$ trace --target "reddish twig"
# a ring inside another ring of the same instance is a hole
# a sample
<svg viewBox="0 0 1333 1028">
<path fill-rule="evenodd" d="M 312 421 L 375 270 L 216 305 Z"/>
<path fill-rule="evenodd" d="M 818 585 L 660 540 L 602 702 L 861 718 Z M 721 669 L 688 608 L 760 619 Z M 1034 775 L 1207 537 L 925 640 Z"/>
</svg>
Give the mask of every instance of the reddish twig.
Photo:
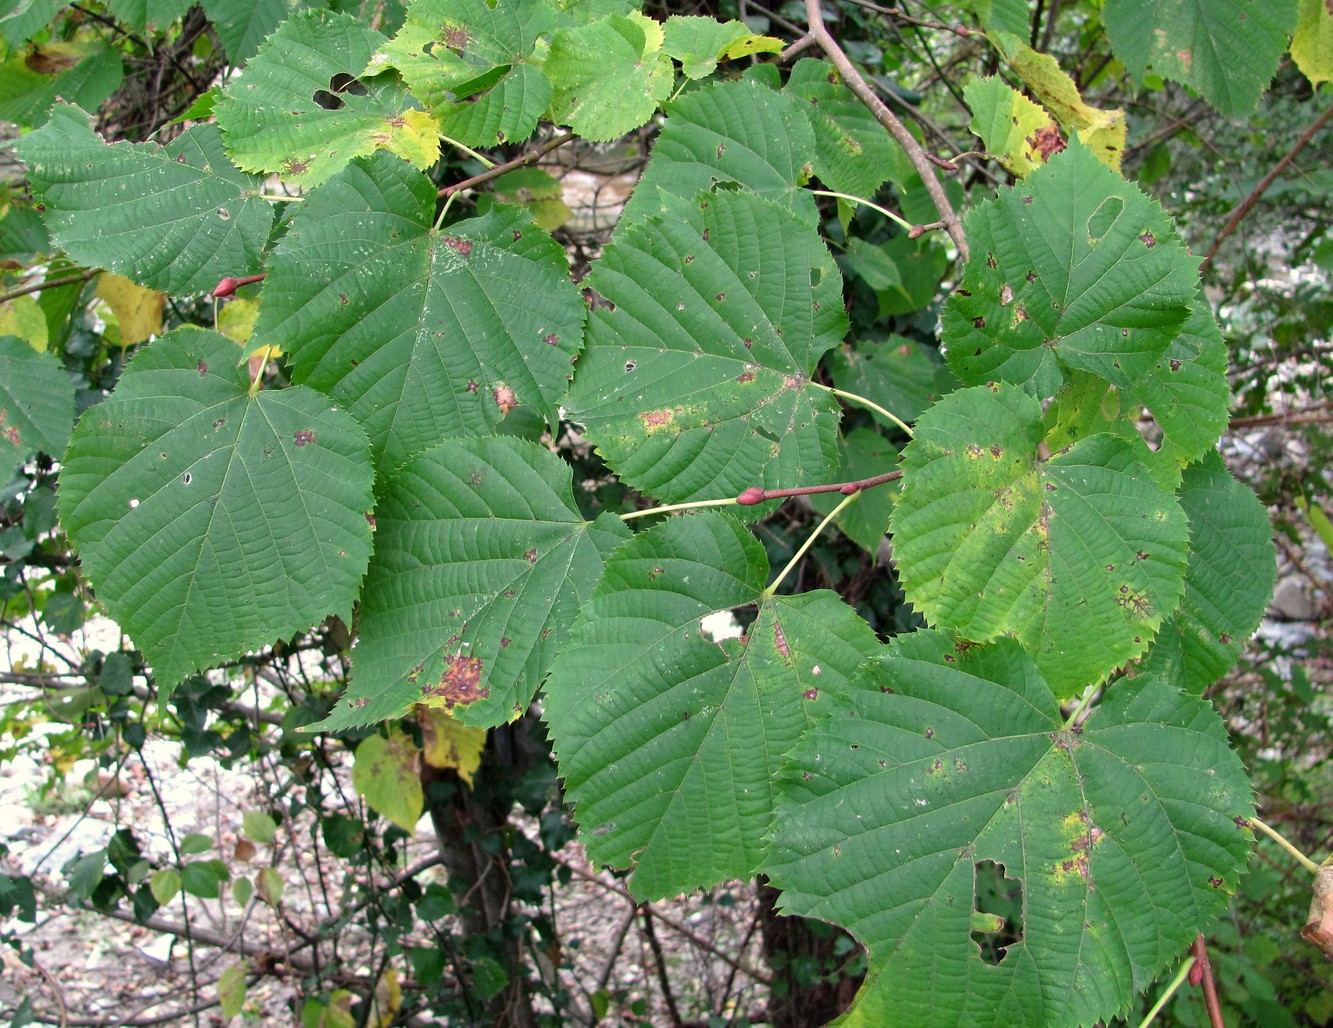
<svg viewBox="0 0 1333 1028">
<path fill-rule="evenodd" d="M 961 258 L 965 263 L 969 256 L 969 249 L 961 223 L 935 174 L 932 164 L 921 145 L 906 127 L 888 108 L 850 60 L 824 24 L 821 0 L 804 0 L 810 36 L 826 55 L 846 84 L 905 151 L 939 212 L 943 225 L 957 247 Z"/>
<path fill-rule="evenodd" d="M 1314 122 L 1296 142 L 1285 156 L 1279 160 L 1234 211 L 1219 231 L 1199 266 L 1200 275 L 1206 273 L 1221 245 L 1232 233 L 1240 222 L 1256 204 L 1262 195 L 1299 154 L 1316 134 L 1333 118 L 1333 104 L 1314 121 Z"/>
<path fill-rule="evenodd" d="M 1205 939 L 1202 934 L 1198 934 L 1191 946 L 1190 952 L 1196 959 L 1195 967 L 1191 969 L 1191 984 L 1202 984 L 1205 1003 L 1212 1028 L 1225 1028 L 1215 984 L 1208 957 Z M 1199 981 L 1195 982 L 1196 973 Z"/>
<path fill-rule="evenodd" d="M 535 163 L 556 149 L 574 139 L 576 134 L 571 131 L 547 141 L 537 148 L 509 161 L 496 165 L 477 175 L 454 184 L 439 188 L 436 197 L 442 199 L 485 183 L 506 173 Z"/>
<path fill-rule="evenodd" d="M 845 495 L 850 495 L 871 487 L 900 479 L 903 473 L 900 469 L 891 472 L 856 481 L 804 487 L 768 490 L 757 487 L 749 487 L 736 498 L 736 503 L 740 505 L 755 505 L 769 500 L 796 496 L 835 492 Z"/>
<path fill-rule="evenodd" d="M 225 298 L 233 295 L 238 288 L 261 281 L 267 276 L 263 273 L 254 275 L 239 277 L 226 277 L 220 281 L 211 294 L 214 298 Z"/>
</svg>

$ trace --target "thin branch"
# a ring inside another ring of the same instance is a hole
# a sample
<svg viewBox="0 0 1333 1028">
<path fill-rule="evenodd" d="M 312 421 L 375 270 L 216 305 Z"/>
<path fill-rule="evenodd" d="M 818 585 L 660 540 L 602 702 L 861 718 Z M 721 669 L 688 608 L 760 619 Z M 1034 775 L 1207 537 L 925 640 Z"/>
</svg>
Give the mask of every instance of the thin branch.
<svg viewBox="0 0 1333 1028">
<path fill-rule="evenodd" d="M 0 294 L 0 303 L 4 303 L 21 296 L 53 288 L 83 283 L 100 273 L 101 268 L 86 269 L 77 274 L 55 279 L 48 279 L 41 282 L 16 287 L 10 291 Z"/>
<path fill-rule="evenodd" d="M 680 1028 L 683 1024 L 667 972 L 665 956 L 653 924 L 653 919 L 645 905 L 640 907 L 643 920 L 643 931 L 654 957 L 655 970 L 671 1020 L 672 1028 Z"/>
<path fill-rule="evenodd" d="M 1196 962 L 1191 974 L 1198 974 L 1202 987 L 1211 1028 L 1225 1028 L 1216 987 L 1208 957 L 1206 943 L 1202 934 L 1198 934 L 1191 947 L 1191 952 Z"/>
<path fill-rule="evenodd" d="M 850 60 L 824 24 L 821 0 L 804 0 L 810 35 L 827 56 L 846 84 L 905 151 L 939 212 L 945 228 L 957 247 L 961 259 L 966 263 L 970 251 L 959 219 L 934 172 L 934 168 L 918 141 L 888 108 Z"/>
<path fill-rule="evenodd" d="M 835 483 L 815 486 L 768 490 L 757 487 L 751 487 L 739 495 L 734 502 L 740 505 L 754 505 L 773 499 L 835 492 L 848 496 L 872 487 L 900 479 L 903 473 L 900 469 L 865 479 L 842 483 Z"/>
<path fill-rule="evenodd" d="M 771 975 L 727 953 L 695 933 L 684 925 L 653 907 L 651 903 L 644 903 L 641 908 L 694 945 L 763 985 L 771 987 L 774 981 Z M 568 869 L 571 873 L 637 905 L 638 901 L 626 890 L 614 884 L 606 882 L 601 877 L 556 856 L 554 862 Z"/>
<path fill-rule="evenodd" d="M 1219 231 L 1199 267 L 1200 276 L 1206 273 L 1220 247 L 1282 172 L 1286 169 L 1305 147 L 1333 118 L 1333 105 L 1330 105 L 1301 136 L 1284 157 L 1280 159 L 1233 212 Z"/>
<path fill-rule="evenodd" d="M 534 164 L 550 153 L 574 139 L 576 134 L 572 131 L 563 135 L 555 137 L 537 148 L 509 161 L 496 165 L 477 175 L 454 184 L 440 188 L 437 193 L 437 198 L 447 198 L 490 181 L 508 172 Z"/>
</svg>

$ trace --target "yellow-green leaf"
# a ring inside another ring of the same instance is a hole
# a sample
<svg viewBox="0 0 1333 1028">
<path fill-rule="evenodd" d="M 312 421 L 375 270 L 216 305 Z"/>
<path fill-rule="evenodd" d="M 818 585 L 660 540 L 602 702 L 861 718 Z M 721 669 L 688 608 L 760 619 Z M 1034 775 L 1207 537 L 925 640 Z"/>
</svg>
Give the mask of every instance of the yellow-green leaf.
<svg viewBox="0 0 1333 1028">
<path fill-rule="evenodd" d="M 126 277 L 105 271 L 99 278 L 96 292 L 109 306 L 118 326 L 121 345 L 127 347 L 146 341 L 151 337 L 161 333 L 164 294 L 138 285 Z"/>
<path fill-rule="evenodd" d="M 406 831 L 411 832 L 421 815 L 424 799 L 418 772 L 421 752 L 406 736 L 393 731 L 388 738 L 377 735 L 364 740 L 357 749 L 352 771 L 353 786 L 373 809 Z"/>
<path fill-rule="evenodd" d="M 421 725 L 423 741 L 422 758 L 434 768 L 453 768 L 470 788 L 473 784 L 473 775 L 479 766 L 487 734 L 487 728 L 465 725 L 455 719 L 444 708 L 422 706 L 419 710 L 418 719 Z"/>
<path fill-rule="evenodd" d="M 1300 0 L 1299 19 L 1290 49 L 1292 59 L 1314 86 L 1333 79 L 1333 7 L 1325 0 Z"/>
</svg>

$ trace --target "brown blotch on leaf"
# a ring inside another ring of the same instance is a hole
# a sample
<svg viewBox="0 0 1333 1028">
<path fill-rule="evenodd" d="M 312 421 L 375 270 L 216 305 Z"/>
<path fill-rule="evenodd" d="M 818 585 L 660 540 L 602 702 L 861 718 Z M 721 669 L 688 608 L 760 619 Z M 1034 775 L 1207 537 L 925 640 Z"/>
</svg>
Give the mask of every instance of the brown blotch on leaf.
<svg viewBox="0 0 1333 1028">
<path fill-rule="evenodd" d="M 299 430 L 294 433 L 294 443 L 297 447 L 301 447 L 305 445 L 316 441 L 316 436 L 313 430 L 309 429 Z"/>
<path fill-rule="evenodd" d="M 458 252 L 461 256 L 466 257 L 470 256 L 473 246 L 472 241 L 458 237 L 446 236 L 442 238 L 444 243 Z"/>
<path fill-rule="evenodd" d="M 201 378 L 207 374 L 208 366 L 204 360 L 199 360 L 196 365 L 197 370 Z"/>
<path fill-rule="evenodd" d="M 423 699 L 441 701 L 448 709 L 459 703 L 469 703 L 489 697 L 489 689 L 480 686 L 483 663 L 479 658 L 461 655 L 445 656 L 445 671 L 438 682 L 426 686 L 423 690 Z"/>
<path fill-rule="evenodd" d="M 818 698 L 818 689 L 813 687 L 803 691 L 802 694 L 803 699 L 813 701 Z"/>
<path fill-rule="evenodd" d="M 518 400 L 513 390 L 504 383 L 499 383 L 494 390 L 494 399 L 502 414 L 506 414 L 518 404 Z"/>
<path fill-rule="evenodd" d="M 785 658 L 790 658 L 791 654 L 790 647 L 786 640 L 781 625 L 774 623 L 774 643 L 780 654 Z"/>
<path fill-rule="evenodd" d="M 669 409 L 644 412 L 639 415 L 648 431 L 664 427 L 670 424 L 674 416 L 673 412 Z"/>
</svg>

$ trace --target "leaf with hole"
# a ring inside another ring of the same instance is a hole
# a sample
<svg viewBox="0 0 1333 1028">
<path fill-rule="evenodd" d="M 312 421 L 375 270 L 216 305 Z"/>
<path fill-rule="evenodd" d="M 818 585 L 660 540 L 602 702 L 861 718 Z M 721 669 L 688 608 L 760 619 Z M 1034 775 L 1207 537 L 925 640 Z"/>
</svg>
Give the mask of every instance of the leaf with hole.
<svg viewBox="0 0 1333 1028">
<path fill-rule="evenodd" d="M 1089 371 L 1119 387 L 1131 388 L 1153 374 L 1157 364 L 1190 315 L 1197 288 L 1197 260 L 1189 255 L 1167 216 L 1157 204 L 1099 162 L 1084 146 L 1073 143 L 1022 182 L 974 209 L 965 220 L 972 256 L 944 311 L 942 329 L 950 366 L 966 384 L 982 384 L 994 380 L 1020 384 L 1041 398 L 1057 391 L 1065 368 Z"/>
<path fill-rule="evenodd" d="M 828 708 L 858 666 L 880 648 L 872 630 L 831 591 L 775 597 L 763 593 L 769 567 L 762 546 L 737 519 L 711 512 L 672 519 L 634 538 L 613 554 L 546 686 L 543 701 L 559 766 L 591 859 L 633 869 L 629 886 L 639 898 L 657 898 L 755 873 L 774 814 L 773 777 L 781 757 Z M 728 637 L 713 624 L 716 616 L 753 605 L 759 609 L 744 638 Z"/>
<path fill-rule="evenodd" d="M 306 9 L 287 19 L 261 46 L 240 75 L 228 82 L 214 113 L 232 159 L 244 171 L 278 174 L 286 181 L 309 188 L 326 181 L 352 159 L 385 149 L 423 170 L 435 163 L 439 154 L 438 126 L 431 116 L 418 108 L 392 74 L 361 78 L 372 56 L 386 41 L 382 35 L 345 14 Z"/>
<path fill-rule="evenodd" d="M 1056 698 L 1022 650 L 1011 639 L 980 647 L 954 646 L 943 633 L 923 632 L 892 640 L 885 656 L 869 664 L 844 703 L 802 739 L 781 779 L 772 851 L 762 868 L 782 891 L 782 911 L 841 923 L 869 948 L 869 971 L 857 1004 L 843 1023 L 851 1025 L 1091 1024 L 1123 1013 L 1131 998 L 1167 967 L 1229 902 L 1253 841 L 1243 818 L 1253 812 L 1252 794 L 1240 760 L 1229 748 L 1225 727 L 1211 707 L 1150 675 L 1119 681 L 1080 727 L 1065 727 Z M 981 891 L 984 875 L 999 872 L 1018 893 L 1019 924 L 1007 924 L 1006 943 L 985 960 L 977 938 L 995 927 Z"/>
<path fill-rule="evenodd" d="M 59 496 L 59 511 L 99 601 L 134 640 L 153 667 L 162 703 L 182 678 L 299 632 L 333 613 L 349 621 L 371 550 L 372 464 L 364 432 L 346 413 L 331 408 L 327 398 L 302 387 L 252 393 L 241 349 L 222 335 L 183 327 L 141 350 L 124 372 L 114 393 L 80 420 L 66 453 Z"/>
</svg>

